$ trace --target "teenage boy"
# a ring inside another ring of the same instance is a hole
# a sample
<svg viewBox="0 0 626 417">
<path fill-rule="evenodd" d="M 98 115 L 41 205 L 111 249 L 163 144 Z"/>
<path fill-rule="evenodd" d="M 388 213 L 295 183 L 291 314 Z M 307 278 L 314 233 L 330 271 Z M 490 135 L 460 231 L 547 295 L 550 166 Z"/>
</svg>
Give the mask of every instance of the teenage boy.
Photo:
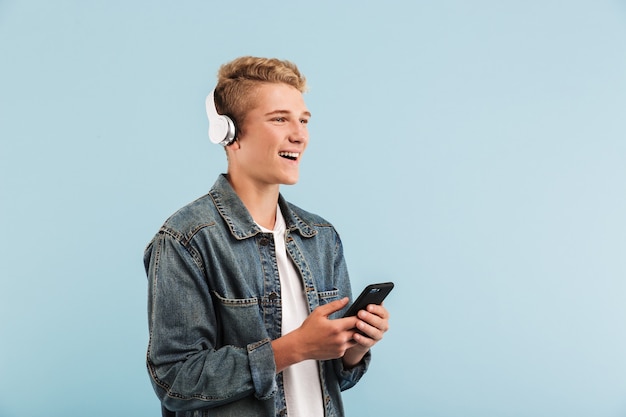
<svg viewBox="0 0 626 417">
<path fill-rule="evenodd" d="M 279 192 L 280 184 L 294 184 L 298 181 L 300 163 L 309 139 L 307 127 L 311 115 L 304 102 L 305 79 L 294 64 L 276 59 L 242 57 L 220 67 L 216 89 L 207 101 L 207 114 L 227 115 L 232 119 L 231 136 L 224 141 L 228 164 L 227 174 L 220 175 L 208 194 L 184 207 L 169 218 L 146 248 L 144 260 L 149 282 L 148 306 L 150 338 L 147 355 L 147 365 L 154 389 L 161 401 L 164 415 L 187 416 L 344 416 L 340 392 L 354 386 L 365 372 L 370 360 L 370 348 L 380 340 L 389 327 L 387 310 L 383 306 L 371 305 L 355 317 L 341 318 L 351 296 L 351 289 L 339 235 L 330 223 L 285 201 Z"/>
</svg>

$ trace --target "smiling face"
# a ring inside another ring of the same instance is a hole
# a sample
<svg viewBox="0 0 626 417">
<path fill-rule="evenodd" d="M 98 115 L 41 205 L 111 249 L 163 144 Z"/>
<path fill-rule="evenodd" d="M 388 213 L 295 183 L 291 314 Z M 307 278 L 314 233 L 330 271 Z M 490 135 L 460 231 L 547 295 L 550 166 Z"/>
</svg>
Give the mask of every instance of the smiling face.
<svg viewBox="0 0 626 417">
<path fill-rule="evenodd" d="M 246 115 L 238 135 L 237 141 L 226 148 L 228 155 L 228 173 L 232 180 L 238 183 L 244 182 L 257 188 L 268 186 L 277 186 L 281 184 L 295 184 L 299 177 L 299 164 L 309 140 L 307 126 L 310 116 L 301 92 L 289 85 L 280 83 L 260 83 L 250 98 L 254 103 L 253 107 Z"/>
</svg>

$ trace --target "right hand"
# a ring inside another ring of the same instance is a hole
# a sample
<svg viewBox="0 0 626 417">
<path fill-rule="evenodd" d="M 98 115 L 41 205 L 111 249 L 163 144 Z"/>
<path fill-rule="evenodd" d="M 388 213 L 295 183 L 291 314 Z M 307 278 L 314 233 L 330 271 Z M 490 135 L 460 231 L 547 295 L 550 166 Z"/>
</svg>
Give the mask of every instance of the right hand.
<svg viewBox="0 0 626 417">
<path fill-rule="evenodd" d="M 304 361 L 306 359 L 324 360 L 341 358 L 349 348 L 353 347 L 356 343 L 354 339 L 355 330 L 358 319 L 355 317 L 349 317 L 331 320 L 329 316 L 345 307 L 350 300 L 346 297 L 318 307 L 306 318 L 300 327 L 292 332 L 297 337 L 296 342 Z"/>
</svg>

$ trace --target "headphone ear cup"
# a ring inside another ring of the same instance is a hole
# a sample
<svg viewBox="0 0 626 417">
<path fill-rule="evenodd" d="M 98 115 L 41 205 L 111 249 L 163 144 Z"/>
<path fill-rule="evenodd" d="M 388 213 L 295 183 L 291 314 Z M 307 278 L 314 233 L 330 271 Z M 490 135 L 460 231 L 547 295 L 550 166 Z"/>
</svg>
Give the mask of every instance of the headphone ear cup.
<svg viewBox="0 0 626 417">
<path fill-rule="evenodd" d="M 231 118 L 225 115 L 219 115 L 216 110 L 214 98 L 214 89 L 207 97 L 205 102 L 207 115 L 209 120 L 209 126 L 208 135 L 211 142 L 215 144 L 219 144 L 226 146 L 234 141 L 236 134 L 235 125 Z"/>
<path fill-rule="evenodd" d="M 223 144 L 221 145 L 226 146 L 234 141 L 236 132 L 234 122 L 227 116 L 219 115 L 209 120 L 209 129 L 208 133 L 210 141 L 215 144 Z"/>
</svg>

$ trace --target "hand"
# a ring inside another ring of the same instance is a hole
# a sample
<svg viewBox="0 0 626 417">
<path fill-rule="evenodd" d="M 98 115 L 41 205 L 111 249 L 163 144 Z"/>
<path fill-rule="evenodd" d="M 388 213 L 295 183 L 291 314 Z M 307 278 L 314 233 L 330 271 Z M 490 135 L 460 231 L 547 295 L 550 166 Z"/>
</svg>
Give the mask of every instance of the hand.
<svg viewBox="0 0 626 417">
<path fill-rule="evenodd" d="M 389 330 L 389 313 L 383 305 L 369 304 L 366 310 L 360 310 L 357 315 L 357 320 L 356 327 L 361 333 L 355 331 L 353 338 L 356 344 L 347 351 L 343 357 L 344 366 L 352 367 L 358 364 L 366 353 L 377 343 L 383 339 L 384 333 Z"/>
<path fill-rule="evenodd" d="M 355 317 L 350 317 L 331 320 L 329 316 L 345 307 L 349 301 L 347 297 L 318 307 L 313 311 L 296 331 L 302 346 L 306 359 L 326 360 L 338 358 L 343 356 L 346 350 L 356 345 L 354 338 L 354 330 L 357 325 L 358 319 Z"/>
<path fill-rule="evenodd" d="M 349 301 L 347 297 L 318 307 L 309 315 L 299 328 L 273 341 L 272 345 L 277 373 L 291 365 L 308 359 L 325 360 L 343 357 L 346 351 L 357 344 L 354 338 L 355 329 L 359 320 L 356 316 L 331 320 L 329 316 L 345 307 Z"/>
</svg>

